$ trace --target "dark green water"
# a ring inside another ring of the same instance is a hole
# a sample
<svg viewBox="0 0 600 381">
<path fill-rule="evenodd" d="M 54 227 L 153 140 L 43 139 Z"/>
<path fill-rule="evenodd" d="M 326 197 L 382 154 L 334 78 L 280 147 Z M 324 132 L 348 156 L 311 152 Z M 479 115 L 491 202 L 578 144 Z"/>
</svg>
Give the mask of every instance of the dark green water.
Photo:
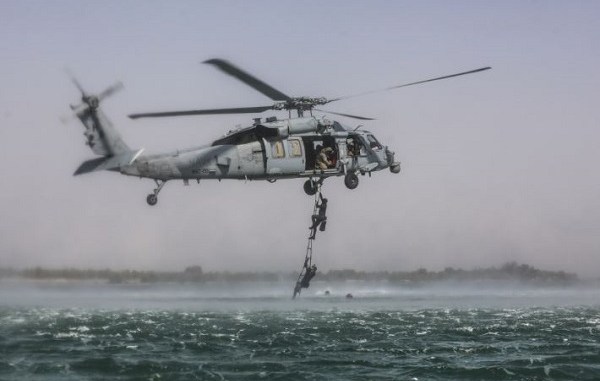
<svg viewBox="0 0 600 381">
<path fill-rule="evenodd" d="M 191 288 L 181 289 L 154 287 L 143 288 L 79 287 L 75 290 L 4 286 L 0 292 L 0 380 L 233 380 L 254 379 L 311 380 L 600 380 L 600 308 L 593 303 L 598 291 L 590 291 L 582 297 L 582 291 L 462 291 L 462 297 L 456 291 L 422 290 L 404 292 L 400 290 L 371 294 L 357 290 L 358 297 L 350 301 L 337 296 L 325 297 L 316 292 L 292 303 L 287 296 L 217 296 Z"/>
</svg>

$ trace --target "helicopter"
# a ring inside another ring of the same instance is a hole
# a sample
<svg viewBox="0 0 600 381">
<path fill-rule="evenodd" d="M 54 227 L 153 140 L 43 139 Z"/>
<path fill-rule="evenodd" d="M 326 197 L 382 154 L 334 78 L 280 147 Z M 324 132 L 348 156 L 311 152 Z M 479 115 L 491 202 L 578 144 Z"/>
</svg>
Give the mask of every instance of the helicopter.
<svg viewBox="0 0 600 381">
<path fill-rule="evenodd" d="M 153 179 L 157 185 L 145 200 L 151 206 L 156 205 L 160 191 L 168 181 L 180 179 L 188 186 L 190 180 L 216 179 L 263 180 L 274 182 L 280 179 L 305 178 L 303 189 L 307 195 L 314 195 L 327 177 L 343 176 L 345 185 L 349 189 L 355 189 L 359 183 L 358 174 L 363 175 L 389 168 L 391 172 L 397 174 L 402 169 L 392 150 L 381 144 L 371 132 L 358 127 L 351 128 L 325 117 L 312 116 L 314 111 L 361 120 L 375 120 L 371 118 L 319 109 L 315 107 L 350 98 L 479 72 L 491 69 L 487 67 L 361 93 L 329 99 L 324 97 L 290 97 L 227 61 L 215 57 L 204 62 L 237 79 L 265 95 L 275 102 L 271 105 L 248 107 L 139 113 L 128 115 L 132 119 L 197 115 L 240 114 L 245 113 L 256 114 L 271 110 L 288 112 L 288 118 L 280 119 L 276 117 L 255 118 L 251 126 L 234 129 L 207 145 L 164 153 L 146 154 L 143 149 L 131 149 L 125 142 L 101 109 L 99 103 L 124 87 L 120 82 L 95 95 L 87 93 L 73 75 L 71 80 L 81 93 L 81 104 L 70 106 L 74 114 L 84 124 L 86 143 L 98 157 L 84 162 L 76 169 L 74 176 L 101 170 L 115 171 L 125 175 Z M 297 115 L 292 118 L 293 110 Z"/>
</svg>

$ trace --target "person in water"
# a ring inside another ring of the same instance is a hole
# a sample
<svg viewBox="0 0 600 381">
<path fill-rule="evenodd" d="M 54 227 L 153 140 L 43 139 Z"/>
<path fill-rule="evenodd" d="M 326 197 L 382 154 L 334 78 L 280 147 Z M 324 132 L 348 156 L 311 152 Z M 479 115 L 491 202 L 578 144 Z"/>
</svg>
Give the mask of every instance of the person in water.
<svg viewBox="0 0 600 381">
<path fill-rule="evenodd" d="M 308 229 L 311 229 L 311 234 L 309 239 L 315 239 L 316 231 L 318 227 L 320 231 L 325 231 L 327 218 L 326 215 L 327 204 L 328 200 L 320 195 L 321 202 L 317 204 L 317 214 L 312 215 L 312 226 Z"/>
</svg>

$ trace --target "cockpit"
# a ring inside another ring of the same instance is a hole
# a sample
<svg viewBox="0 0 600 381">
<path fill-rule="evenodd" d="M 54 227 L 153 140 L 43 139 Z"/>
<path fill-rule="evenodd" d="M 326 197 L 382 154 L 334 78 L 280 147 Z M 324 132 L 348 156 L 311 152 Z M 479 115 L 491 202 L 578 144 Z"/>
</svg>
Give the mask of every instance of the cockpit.
<svg viewBox="0 0 600 381">
<path fill-rule="evenodd" d="M 369 134 L 367 136 L 367 140 L 371 149 L 372 149 L 375 151 L 381 150 L 383 147 L 374 136 L 375 135 Z"/>
</svg>

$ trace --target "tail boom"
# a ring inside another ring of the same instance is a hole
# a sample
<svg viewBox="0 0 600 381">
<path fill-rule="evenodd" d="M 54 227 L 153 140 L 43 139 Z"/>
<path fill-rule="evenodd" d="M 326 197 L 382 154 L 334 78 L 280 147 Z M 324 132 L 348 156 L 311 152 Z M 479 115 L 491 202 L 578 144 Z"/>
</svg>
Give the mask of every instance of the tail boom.
<svg viewBox="0 0 600 381">
<path fill-rule="evenodd" d="M 138 157 L 144 150 L 141 149 L 136 151 L 129 151 L 113 156 L 105 156 L 85 161 L 79 167 L 75 172 L 74 176 L 97 171 L 108 170 L 119 171 L 122 167 L 132 165 Z"/>
</svg>

